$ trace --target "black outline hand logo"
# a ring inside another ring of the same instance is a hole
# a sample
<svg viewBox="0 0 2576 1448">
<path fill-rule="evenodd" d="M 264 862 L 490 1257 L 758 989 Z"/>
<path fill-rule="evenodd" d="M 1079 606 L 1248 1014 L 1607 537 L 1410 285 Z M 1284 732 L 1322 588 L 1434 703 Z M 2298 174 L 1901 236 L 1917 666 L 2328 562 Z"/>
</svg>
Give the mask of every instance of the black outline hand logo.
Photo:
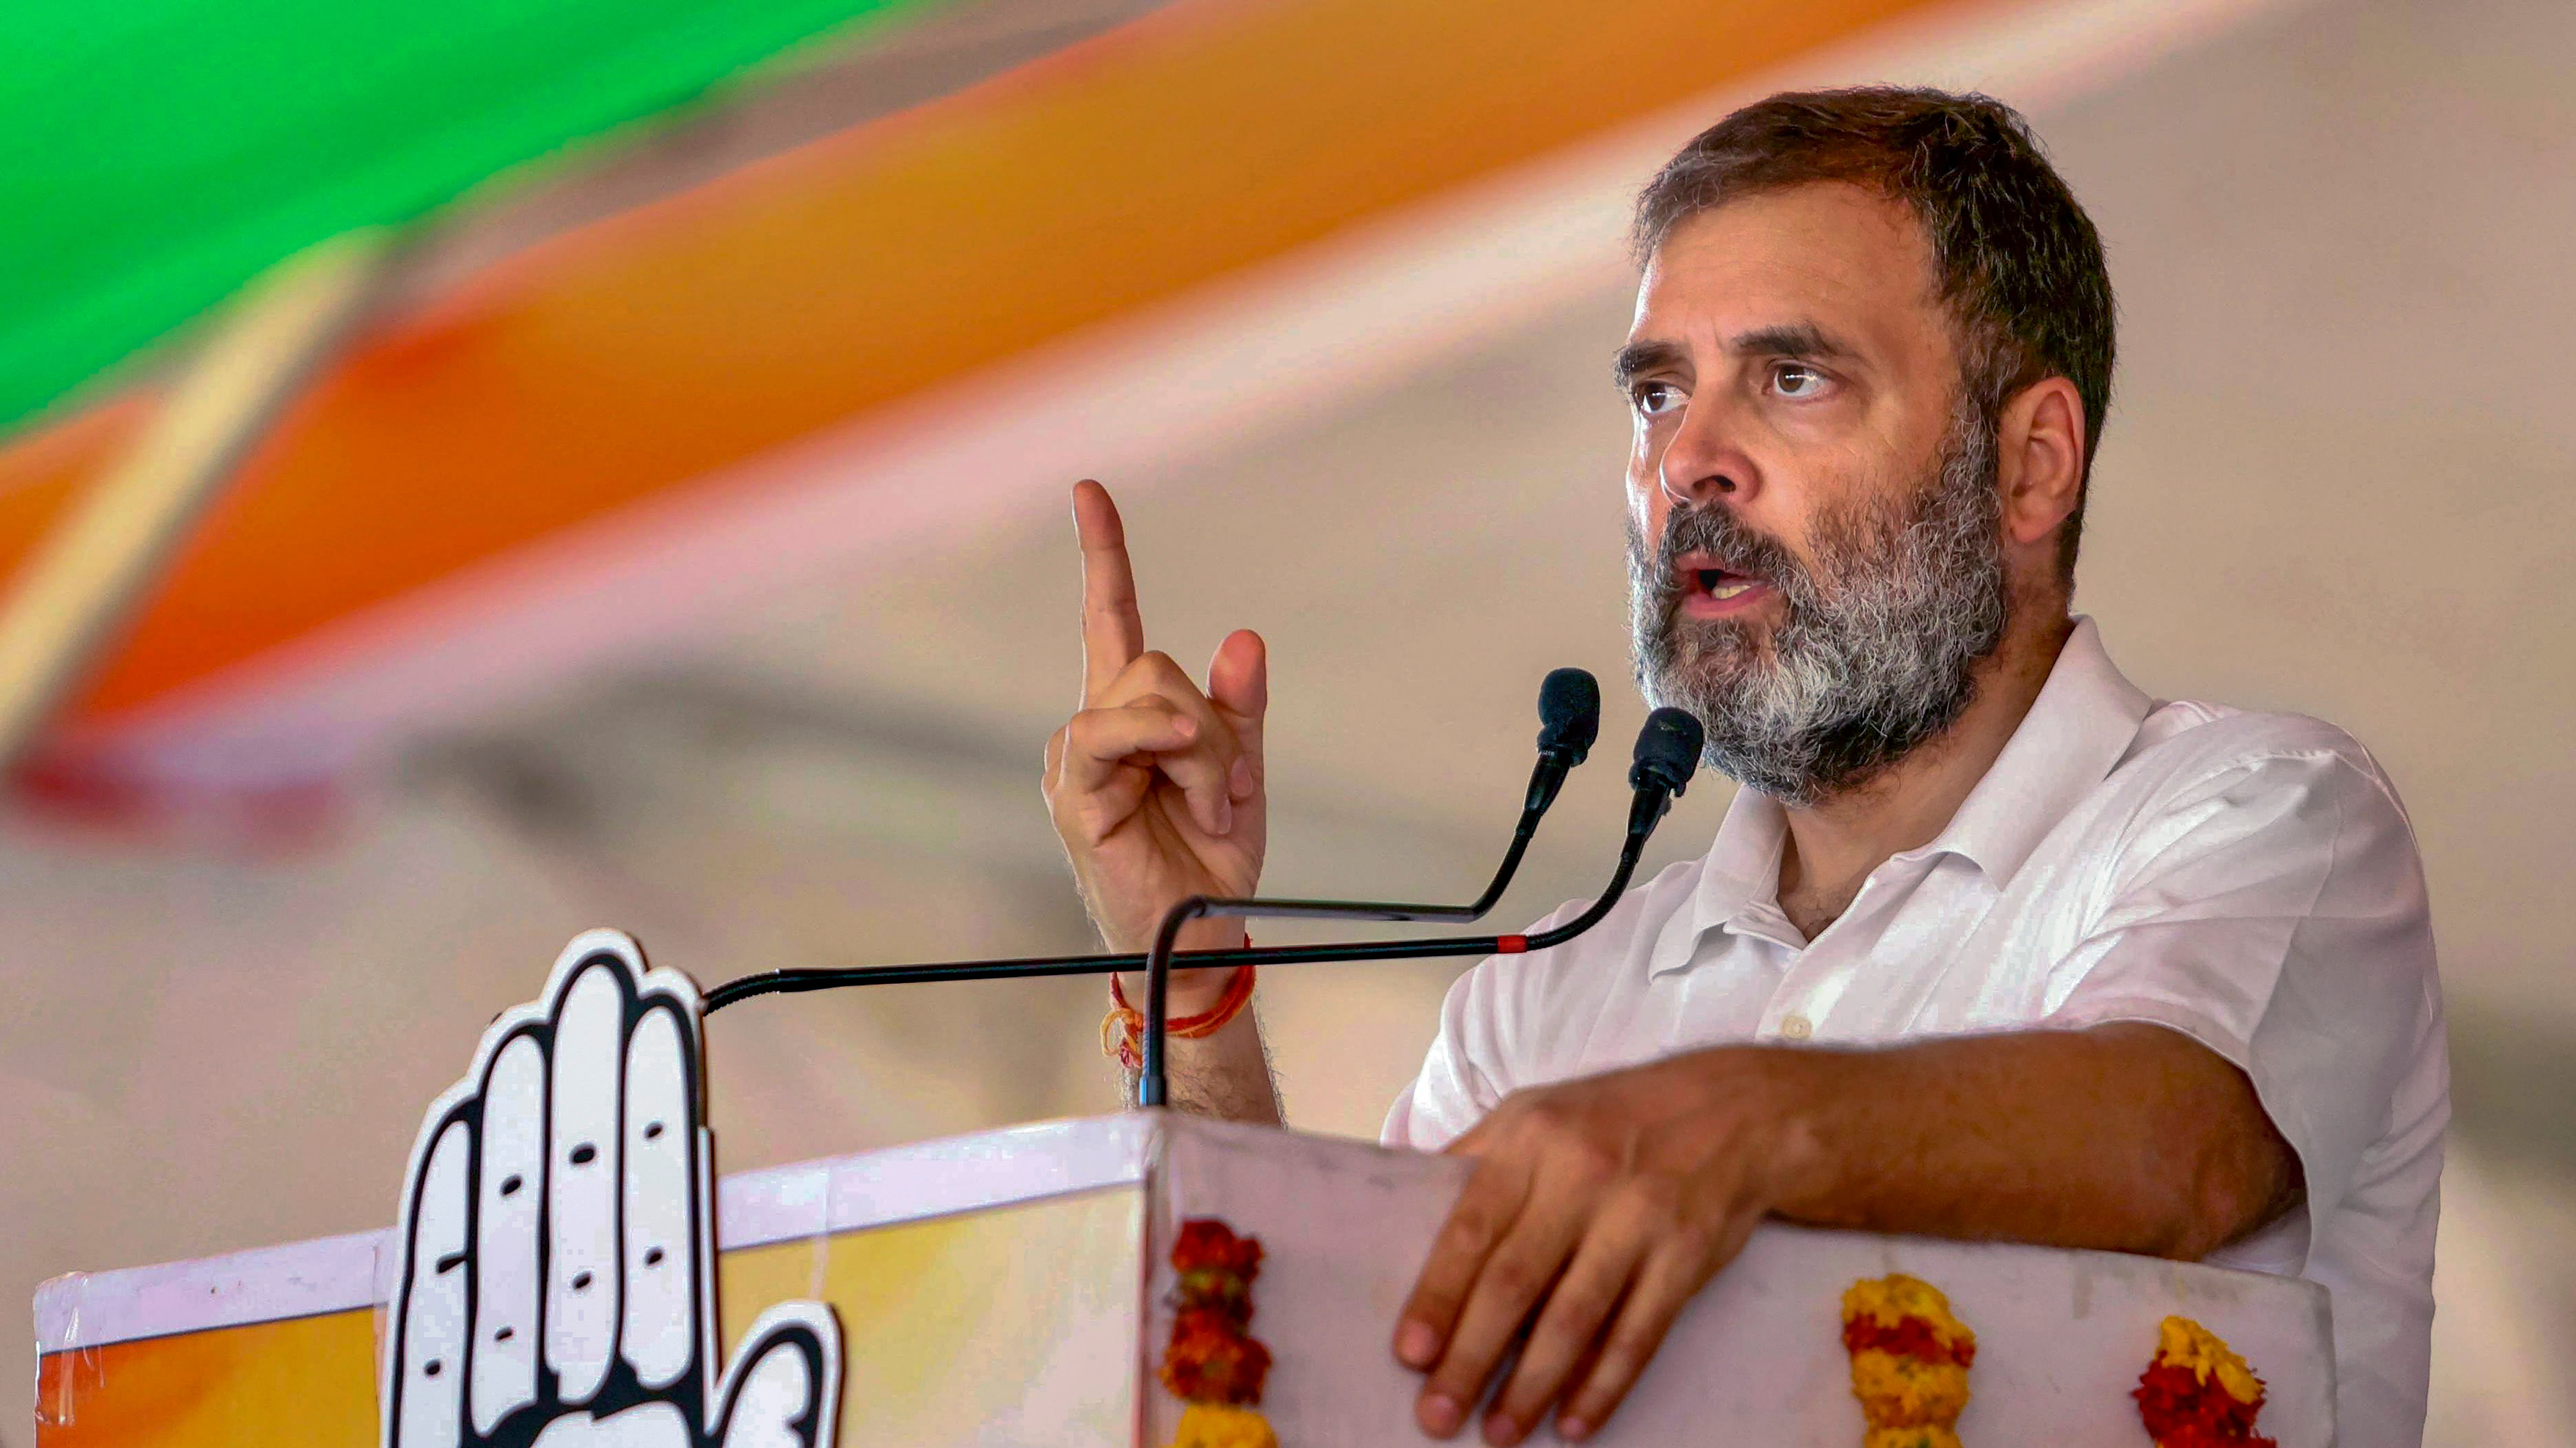
<svg viewBox="0 0 2576 1448">
<path fill-rule="evenodd" d="M 577 937 L 558 960 L 543 999 L 496 1020 L 466 1077 L 431 1106 L 412 1155 L 402 1222 L 404 1253 L 382 1378 L 383 1445 L 402 1448 L 830 1448 L 839 1407 L 842 1355 L 836 1318 L 821 1303 L 786 1303 L 763 1314 L 718 1379 L 711 1140 L 703 1125 L 701 1009 L 694 985 L 674 971 L 647 972 L 640 947 L 622 932 L 599 930 Z"/>
</svg>

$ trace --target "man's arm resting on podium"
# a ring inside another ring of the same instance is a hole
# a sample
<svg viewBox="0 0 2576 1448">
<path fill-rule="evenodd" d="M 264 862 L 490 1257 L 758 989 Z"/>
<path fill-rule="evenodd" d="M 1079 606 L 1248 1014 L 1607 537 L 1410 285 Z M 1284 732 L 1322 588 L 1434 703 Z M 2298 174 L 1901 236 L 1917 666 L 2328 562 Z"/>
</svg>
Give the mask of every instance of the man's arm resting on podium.
<svg viewBox="0 0 2576 1448">
<path fill-rule="evenodd" d="M 1428 1374 L 1416 1415 L 1434 1435 L 1454 1433 L 1523 1324 L 1535 1322 L 1513 1373 L 1486 1419 L 1488 1442 L 1515 1443 L 1555 1404 L 1560 1434 L 1580 1438 L 1604 1421 L 1639 1375 L 1679 1311 L 1768 1215 L 1812 1224 L 2196 1258 L 2273 1220 L 2300 1200 L 2300 1164 L 2237 1067 L 2194 1039 L 2159 1025 L 2121 1024 L 1948 1038 L 1868 1050 L 1743 1046 L 1717 1048 L 1514 1094 L 1449 1149 L 1481 1163 L 1435 1246 L 1397 1328 L 1397 1356 Z"/>
</svg>

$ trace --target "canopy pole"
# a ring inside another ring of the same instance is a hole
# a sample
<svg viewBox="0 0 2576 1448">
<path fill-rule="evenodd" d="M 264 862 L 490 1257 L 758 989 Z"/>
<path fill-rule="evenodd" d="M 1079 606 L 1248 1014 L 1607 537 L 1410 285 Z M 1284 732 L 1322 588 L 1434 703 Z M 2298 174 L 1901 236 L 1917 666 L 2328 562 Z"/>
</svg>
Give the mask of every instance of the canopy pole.
<svg viewBox="0 0 2576 1448">
<path fill-rule="evenodd" d="M 246 285 L 213 320 L 209 334 L 134 443 L 67 511 L 22 565 L 15 585 L 0 601 L 0 769 L 18 762 L 56 708 L 117 634 L 188 530 L 375 298 L 393 249 L 389 232 L 373 228 L 336 237 L 278 263 Z"/>
</svg>

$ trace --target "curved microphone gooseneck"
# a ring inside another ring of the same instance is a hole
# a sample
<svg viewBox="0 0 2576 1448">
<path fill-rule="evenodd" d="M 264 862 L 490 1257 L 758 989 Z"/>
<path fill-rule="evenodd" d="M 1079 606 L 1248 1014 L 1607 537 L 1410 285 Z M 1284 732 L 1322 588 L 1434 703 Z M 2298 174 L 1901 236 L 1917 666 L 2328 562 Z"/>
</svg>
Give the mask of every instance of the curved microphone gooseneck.
<svg viewBox="0 0 2576 1448">
<path fill-rule="evenodd" d="M 1362 905 L 1364 913 L 1341 918 L 1440 920 L 1473 920 L 1488 912 L 1510 884 L 1540 823 L 1571 770 L 1583 763 L 1598 734 L 1600 697 L 1597 681 L 1585 670 L 1564 667 L 1548 674 L 1539 695 L 1539 752 L 1509 850 L 1483 892 L 1468 905 Z M 1096 954 L 883 966 L 781 969 L 723 982 L 704 993 L 704 1010 L 711 1012 L 752 996 L 858 986 L 1119 972 L 1146 968 L 1147 954 Z M 1247 947 L 1178 953 L 1181 968 L 1406 958 L 1426 953 L 1403 941 L 1258 948 Z"/>
<path fill-rule="evenodd" d="M 1695 772 L 1703 745 L 1702 725 L 1687 712 L 1666 706 L 1651 712 L 1636 744 L 1629 782 L 1634 792 L 1626 836 L 1615 871 L 1601 895 L 1576 919 L 1535 935 L 1459 937 L 1343 947 L 1385 954 L 1335 956 L 1340 959 L 1508 954 L 1551 948 L 1585 933 L 1603 920 L 1624 892 L 1654 829 Z M 1137 1104 L 1150 1107 L 1168 1105 L 1166 1046 L 1169 975 L 1175 964 L 1177 935 L 1189 920 L 1205 917 L 1401 920 L 1458 918 L 1458 910 L 1363 902 L 1193 896 L 1174 905 L 1163 918 L 1148 959 Z M 1278 958 L 1271 950 L 1245 953 L 1265 959 Z M 1202 953 L 1180 957 L 1197 967 Z M 1516 842 L 1511 859 L 1516 862 L 1525 839 Z"/>
</svg>

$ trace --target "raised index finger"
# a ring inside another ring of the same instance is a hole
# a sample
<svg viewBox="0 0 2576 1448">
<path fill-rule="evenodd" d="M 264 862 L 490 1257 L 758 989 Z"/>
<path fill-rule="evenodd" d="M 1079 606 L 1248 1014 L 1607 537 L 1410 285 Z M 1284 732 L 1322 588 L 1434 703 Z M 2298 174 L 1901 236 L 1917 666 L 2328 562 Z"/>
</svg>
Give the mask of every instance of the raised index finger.
<svg viewBox="0 0 2576 1448">
<path fill-rule="evenodd" d="M 1096 481 L 1084 480 L 1075 486 L 1073 508 L 1084 567 L 1083 632 L 1085 663 L 1085 704 L 1095 704 L 1111 682 L 1144 651 L 1144 634 L 1121 518 L 1107 490 Z"/>
</svg>

